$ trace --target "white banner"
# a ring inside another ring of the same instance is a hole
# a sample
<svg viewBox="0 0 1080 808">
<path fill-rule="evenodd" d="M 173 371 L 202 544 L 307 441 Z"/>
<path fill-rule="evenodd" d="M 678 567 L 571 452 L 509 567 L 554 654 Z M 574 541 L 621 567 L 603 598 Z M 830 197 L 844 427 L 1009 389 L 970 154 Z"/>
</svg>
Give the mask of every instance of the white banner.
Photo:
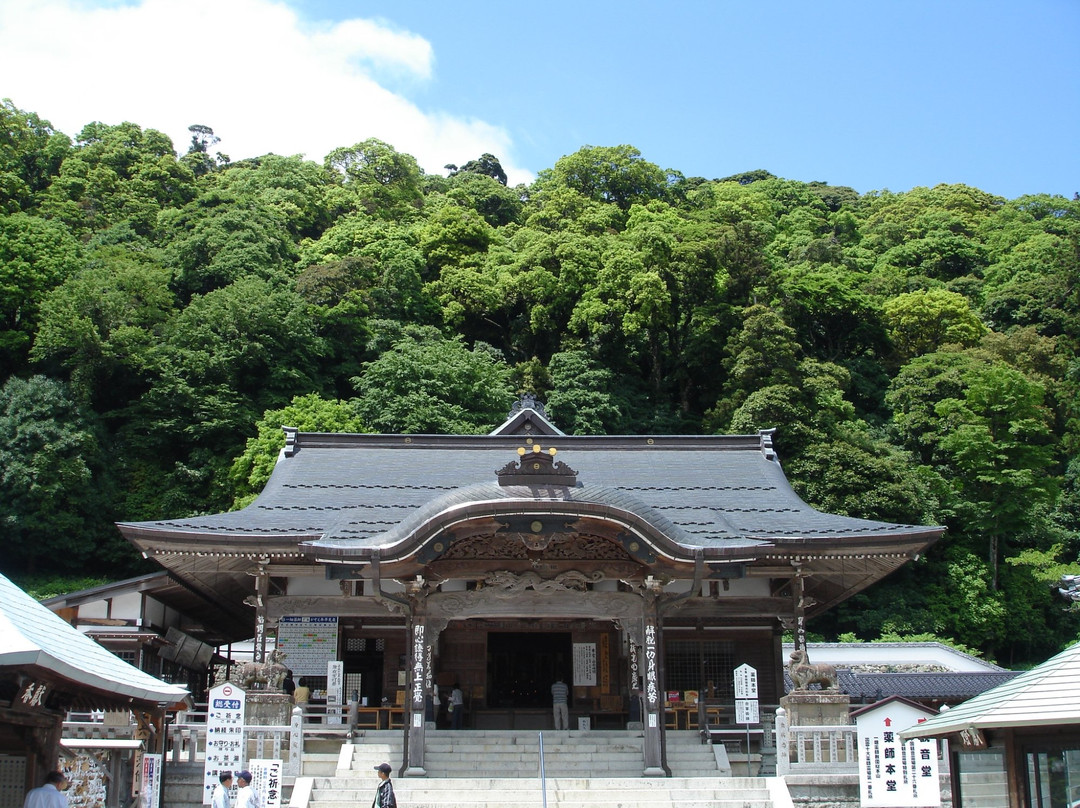
<svg viewBox="0 0 1080 808">
<path fill-rule="evenodd" d="M 597 682 L 597 652 L 595 643 L 573 643 L 573 685 L 578 686 L 595 686 Z"/>
<path fill-rule="evenodd" d="M 160 803 L 160 780 L 162 761 L 162 754 L 144 754 L 142 760 L 142 773 L 140 793 L 140 808 L 158 808 Z"/>
<path fill-rule="evenodd" d="M 219 782 L 220 773 L 227 770 L 234 773 L 242 769 L 245 755 L 245 737 L 243 729 L 246 715 L 246 695 L 243 689 L 232 683 L 227 682 L 212 689 L 208 696 L 204 774 L 203 805 L 210 805 L 214 788 Z M 236 788 L 234 780 L 233 797 Z"/>
<path fill-rule="evenodd" d="M 344 664 L 340 661 L 329 661 L 327 665 L 326 676 L 327 674 L 326 706 L 327 724 L 341 724 L 344 682 Z"/>
<path fill-rule="evenodd" d="M 253 779 L 251 785 L 256 795 L 258 804 L 262 808 L 280 808 L 281 800 L 283 761 L 279 759 L 254 759 L 249 762 L 249 768 Z"/>
</svg>

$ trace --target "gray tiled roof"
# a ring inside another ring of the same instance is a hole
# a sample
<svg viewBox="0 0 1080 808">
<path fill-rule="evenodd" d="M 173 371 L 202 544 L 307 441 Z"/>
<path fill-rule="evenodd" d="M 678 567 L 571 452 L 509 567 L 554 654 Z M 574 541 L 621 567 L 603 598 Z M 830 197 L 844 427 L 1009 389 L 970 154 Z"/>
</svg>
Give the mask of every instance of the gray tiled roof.
<svg viewBox="0 0 1080 808">
<path fill-rule="evenodd" d="M 839 671 L 838 677 L 841 690 L 856 699 L 867 701 L 876 701 L 882 698 L 895 695 L 912 700 L 933 700 L 957 703 L 984 692 L 1017 676 L 1019 672 L 1009 671 L 961 672 L 863 673 Z"/>
<path fill-rule="evenodd" d="M 940 736 L 972 729 L 984 730 L 1013 727 L 1059 727 L 1080 725 L 1080 643 L 1076 643 L 1039 666 L 1023 673 L 913 728 L 901 730 L 901 737 Z"/>
<path fill-rule="evenodd" d="M 13 666 L 30 673 L 36 668 L 51 672 L 81 686 L 114 695 L 119 700 L 134 699 L 146 704 L 164 703 L 170 705 L 184 701 L 189 694 L 185 688 L 164 682 L 127 663 L 88 637 L 25 593 L 4 576 L 0 575 L 0 666 Z"/>
<path fill-rule="evenodd" d="M 506 496 L 496 483 L 495 471 L 514 459 L 523 439 L 509 436 L 454 436 L 323 435 L 299 433 L 293 453 L 279 461 L 265 490 L 251 505 L 237 512 L 131 525 L 144 530 L 193 534 L 295 537 L 300 541 L 318 538 L 360 546 L 386 546 L 403 535 L 403 523 L 413 524 L 425 514 L 456 502 Z M 765 438 L 756 436 L 579 438 L 567 436 L 543 436 L 544 448 L 556 447 L 559 459 L 577 471 L 578 487 L 558 495 L 582 501 L 616 504 L 644 516 L 680 544 L 693 547 L 729 547 L 759 543 L 859 537 L 928 535 L 937 529 L 836 516 L 815 511 L 793 493 Z"/>
</svg>

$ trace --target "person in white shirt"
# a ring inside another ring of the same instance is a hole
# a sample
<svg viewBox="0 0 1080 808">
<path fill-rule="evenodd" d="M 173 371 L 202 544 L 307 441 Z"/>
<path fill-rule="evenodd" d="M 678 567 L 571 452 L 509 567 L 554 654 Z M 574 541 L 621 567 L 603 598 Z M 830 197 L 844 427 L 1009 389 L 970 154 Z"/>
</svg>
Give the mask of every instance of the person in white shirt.
<svg viewBox="0 0 1080 808">
<path fill-rule="evenodd" d="M 28 792 L 23 803 L 23 808 L 68 808 L 67 796 L 64 791 L 70 783 L 61 771 L 52 771 L 47 775 L 43 785 Z"/>
<path fill-rule="evenodd" d="M 455 682 L 451 692 L 448 708 L 451 719 L 451 728 L 455 730 L 461 729 L 463 725 L 464 700 L 462 691 L 459 684 Z"/>
<path fill-rule="evenodd" d="M 212 808 L 230 808 L 230 792 L 232 785 L 233 776 L 231 771 L 222 771 L 219 776 L 219 783 L 213 788 L 211 804 Z"/>
<path fill-rule="evenodd" d="M 236 774 L 238 788 L 236 799 L 235 808 L 260 808 L 258 798 L 254 790 L 250 785 L 252 777 L 251 772 L 244 770 Z"/>
</svg>

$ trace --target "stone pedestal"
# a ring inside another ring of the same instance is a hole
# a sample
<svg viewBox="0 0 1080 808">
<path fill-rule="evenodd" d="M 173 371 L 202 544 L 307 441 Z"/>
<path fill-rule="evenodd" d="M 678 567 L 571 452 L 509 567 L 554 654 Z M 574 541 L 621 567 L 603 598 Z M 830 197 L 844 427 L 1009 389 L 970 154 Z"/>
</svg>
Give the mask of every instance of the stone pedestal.
<svg viewBox="0 0 1080 808">
<path fill-rule="evenodd" d="M 795 691 L 780 699 L 780 705 L 787 711 L 789 726 L 834 726 L 850 724 L 850 698 L 847 694 L 828 691 Z"/>
<path fill-rule="evenodd" d="M 247 691 L 246 723 L 250 725 L 289 726 L 291 719 L 292 703 L 289 695 L 283 693 Z"/>
</svg>

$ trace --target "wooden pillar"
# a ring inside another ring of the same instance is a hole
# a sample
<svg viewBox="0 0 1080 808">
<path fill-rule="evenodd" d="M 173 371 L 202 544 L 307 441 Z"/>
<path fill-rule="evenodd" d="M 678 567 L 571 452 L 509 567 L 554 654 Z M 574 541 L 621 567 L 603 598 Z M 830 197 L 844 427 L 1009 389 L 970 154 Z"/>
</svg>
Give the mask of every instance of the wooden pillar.
<svg viewBox="0 0 1080 808">
<path fill-rule="evenodd" d="M 258 570 L 254 573 L 255 579 L 255 595 L 254 599 L 255 615 L 255 633 L 253 653 L 253 659 L 257 662 L 266 662 L 267 627 L 267 603 L 269 588 L 269 575 L 266 568 L 270 560 L 263 556 L 258 563 Z"/>
<path fill-rule="evenodd" d="M 659 617 L 657 590 L 648 589 L 644 592 L 642 626 L 642 664 L 644 679 L 644 772 L 644 776 L 667 776 L 663 759 L 664 701 L 662 674 L 662 629 Z"/>
<path fill-rule="evenodd" d="M 805 593 L 805 576 L 800 565 L 796 563 L 793 581 L 794 614 L 795 618 L 794 637 L 794 650 L 806 651 L 806 632 L 805 615 L 807 603 Z"/>
<path fill-rule="evenodd" d="M 409 599 L 410 603 L 410 626 L 408 663 L 410 671 L 406 737 L 408 749 L 405 776 L 425 776 L 426 716 L 426 704 L 432 693 L 434 681 L 433 661 L 439 635 L 446 624 L 445 620 L 434 619 L 427 616 L 426 607 L 427 588 L 419 578 L 416 583 L 410 585 Z"/>
</svg>

